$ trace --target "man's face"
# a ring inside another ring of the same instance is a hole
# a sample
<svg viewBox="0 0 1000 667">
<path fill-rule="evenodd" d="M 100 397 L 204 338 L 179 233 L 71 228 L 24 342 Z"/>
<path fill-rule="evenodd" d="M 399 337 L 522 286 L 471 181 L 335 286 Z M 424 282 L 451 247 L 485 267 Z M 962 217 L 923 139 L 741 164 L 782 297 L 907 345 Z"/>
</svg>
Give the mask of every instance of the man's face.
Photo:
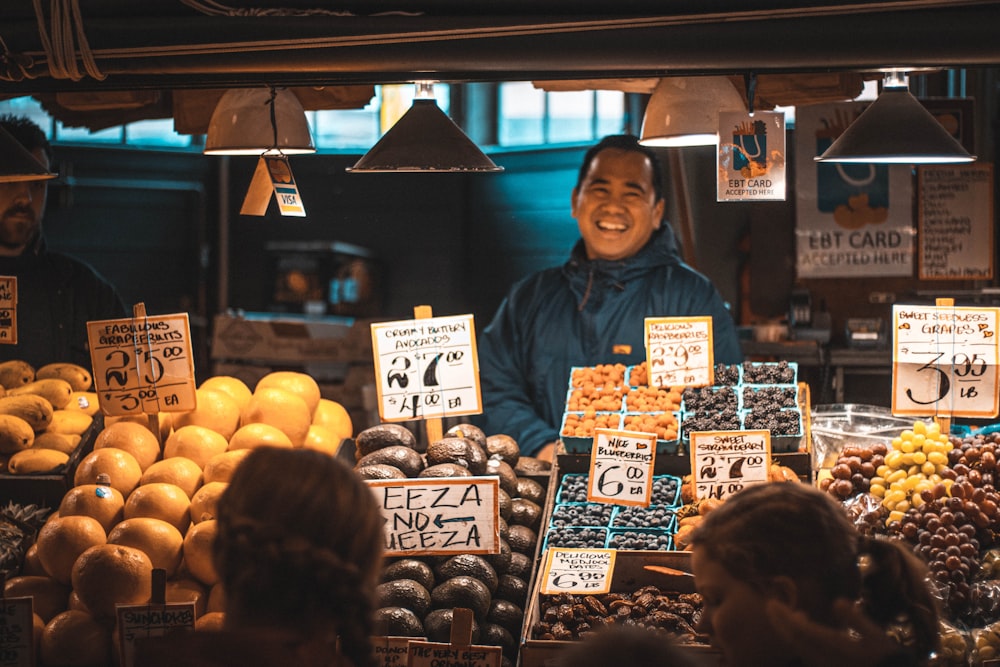
<svg viewBox="0 0 1000 667">
<path fill-rule="evenodd" d="M 648 158 L 643 153 L 610 148 L 596 154 L 580 186 L 572 191 L 571 213 L 577 222 L 589 259 L 620 260 L 636 254 L 646 243 L 661 223 L 665 201 L 656 199 L 653 183 L 653 170 Z"/>
<path fill-rule="evenodd" d="M 17 255 L 34 237 L 38 231 L 44 214 L 47 186 L 47 180 L 0 183 L 0 255 Z M 43 149 L 39 148 L 32 151 L 32 155 L 47 169 L 50 163 Z"/>
</svg>

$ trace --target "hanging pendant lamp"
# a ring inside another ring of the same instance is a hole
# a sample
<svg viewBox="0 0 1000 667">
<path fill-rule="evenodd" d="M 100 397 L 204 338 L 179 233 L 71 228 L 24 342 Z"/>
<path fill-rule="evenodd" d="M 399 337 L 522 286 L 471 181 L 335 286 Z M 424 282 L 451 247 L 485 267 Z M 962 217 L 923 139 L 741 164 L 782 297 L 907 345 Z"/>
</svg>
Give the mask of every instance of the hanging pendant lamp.
<svg viewBox="0 0 1000 667">
<path fill-rule="evenodd" d="M 660 80 L 649 99 L 642 123 L 640 143 L 649 146 L 683 147 L 688 146 L 717 145 L 719 141 L 719 111 L 747 111 L 742 96 L 730 79 L 724 76 L 696 76 L 692 77 L 667 77 Z"/>
<path fill-rule="evenodd" d="M 0 183 L 48 180 L 56 177 L 57 173 L 49 172 L 12 134 L 0 126 Z"/>
<path fill-rule="evenodd" d="M 971 162 L 976 160 L 934 117 L 909 91 L 907 78 L 904 72 L 893 71 L 886 74 L 881 92 L 877 97 L 816 160 L 820 162 L 909 164 L 939 164 Z"/>
<path fill-rule="evenodd" d="M 433 82 L 418 82 L 416 95 L 410 108 L 382 137 L 371 149 L 346 171 L 352 173 L 405 172 L 501 172 L 504 168 L 497 165 L 479 149 L 476 145 L 438 106 L 433 94 Z"/>
<path fill-rule="evenodd" d="M 213 155 L 261 155 L 267 152 L 279 152 L 285 155 L 315 153 L 315 148 L 303 107 L 294 93 L 286 88 L 249 88 L 228 90 L 219 101 L 212 115 L 207 132 L 204 154 Z"/>
</svg>

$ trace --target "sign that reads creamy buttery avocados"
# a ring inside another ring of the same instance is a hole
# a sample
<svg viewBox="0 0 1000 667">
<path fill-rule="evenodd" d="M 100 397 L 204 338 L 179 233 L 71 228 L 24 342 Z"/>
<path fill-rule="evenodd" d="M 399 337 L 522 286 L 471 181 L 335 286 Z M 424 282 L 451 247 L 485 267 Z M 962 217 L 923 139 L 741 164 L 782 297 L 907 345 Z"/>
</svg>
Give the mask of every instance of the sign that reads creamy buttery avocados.
<svg viewBox="0 0 1000 667">
<path fill-rule="evenodd" d="M 652 480 L 656 449 L 656 434 L 605 429 L 595 429 L 594 443 L 592 448 L 587 500 L 593 502 L 602 502 L 611 504 L 647 507 L 650 503 Z"/>
<path fill-rule="evenodd" d="M 379 412 L 383 421 L 401 421 L 473 414 L 482 412 L 474 322 L 472 314 L 371 324 Z"/>
<path fill-rule="evenodd" d="M 609 592 L 617 551 L 612 549 L 577 549 L 552 547 L 547 550 L 543 576 L 541 593 L 546 594 L 570 593 L 575 594 L 596 594 Z"/>
<path fill-rule="evenodd" d="M 751 484 L 768 482 L 771 456 L 770 430 L 748 430 L 743 431 L 720 431 L 692 432 L 690 436 L 693 475 L 696 499 L 724 499 Z"/>
<path fill-rule="evenodd" d="M 988 418 L 996 416 L 998 412 L 998 330 L 1000 309 L 944 306 L 917 306 L 895 305 L 893 309 L 893 382 L 891 409 L 893 414 L 914 416 L 946 414 L 959 417 Z"/>
<path fill-rule="evenodd" d="M 499 518 L 499 479 L 495 477 L 464 477 L 460 478 L 435 478 L 366 480 L 382 509 L 385 537 L 385 552 L 386 556 L 431 555 L 459 553 L 480 554 L 495 554 L 500 552 Z"/>
<path fill-rule="evenodd" d="M 17 276 L 0 276 L 0 344 L 17 344 Z"/>
<path fill-rule="evenodd" d="M 34 653 L 35 643 L 33 639 L 33 598 L 28 597 L 0 598 L 0 667 L 31 667 L 36 664 Z"/>
<path fill-rule="evenodd" d="M 158 316 L 138 316 L 127 319 L 92 321 L 87 323 L 91 358 L 94 371 L 94 384 L 102 411 L 107 415 L 150 414 L 162 412 L 187 412 L 196 408 L 193 356 L 191 351 L 189 322 L 187 313 Z"/>
<path fill-rule="evenodd" d="M 710 386 L 714 379 L 714 361 L 712 317 L 696 317 L 646 318 L 644 336 L 647 355 L 648 382 L 651 387 L 692 386 Z"/>
</svg>

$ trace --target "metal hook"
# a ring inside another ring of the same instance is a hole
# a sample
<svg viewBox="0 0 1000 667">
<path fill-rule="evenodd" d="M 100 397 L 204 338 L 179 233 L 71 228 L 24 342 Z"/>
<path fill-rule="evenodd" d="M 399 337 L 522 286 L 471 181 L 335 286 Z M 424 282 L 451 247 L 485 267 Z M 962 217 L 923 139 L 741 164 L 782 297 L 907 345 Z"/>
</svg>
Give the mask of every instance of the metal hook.
<svg viewBox="0 0 1000 667">
<path fill-rule="evenodd" d="M 748 113 L 752 116 L 754 112 L 754 101 L 757 82 L 756 72 L 750 72 L 744 75 L 744 80 L 748 103 Z"/>
</svg>

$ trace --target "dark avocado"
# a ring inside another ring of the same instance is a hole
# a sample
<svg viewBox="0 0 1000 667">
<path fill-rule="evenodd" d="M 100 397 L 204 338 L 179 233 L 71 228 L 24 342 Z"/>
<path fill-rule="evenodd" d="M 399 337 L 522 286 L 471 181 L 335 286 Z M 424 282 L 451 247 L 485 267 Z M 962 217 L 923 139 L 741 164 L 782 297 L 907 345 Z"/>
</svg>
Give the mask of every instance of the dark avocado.
<svg viewBox="0 0 1000 667">
<path fill-rule="evenodd" d="M 461 423 L 451 427 L 443 435 L 450 437 L 462 437 L 470 439 L 481 447 L 485 451 L 487 443 L 487 438 L 484 432 L 478 427 L 472 424 L 466 423 Z"/>
<path fill-rule="evenodd" d="M 520 635 L 524 614 L 523 609 L 511 601 L 502 599 L 494 599 L 491 604 L 487 617 L 488 621 L 503 627 L 516 636 Z"/>
<path fill-rule="evenodd" d="M 532 555 L 534 554 L 537 541 L 537 533 L 529 527 L 522 525 L 511 525 L 509 529 L 509 536 L 508 541 L 512 551 Z"/>
<path fill-rule="evenodd" d="M 471 610 L 475 619 L 481 621 L 486 618 L 491 601 L 491 594 L 487 586 L 478 579 L 467 575 L 460 575 L 451 578 L 436 586 L 431 592 L 432 605 L 437 609 L 450 609 L 458 607 L 463 607 Z"/>
<path fill-rule="evenodd" d="M 501 537 L 500 542 L 500 552 L 496 554 L 489 554 L 483 555 L 483 558 L 491 565 L 498 575 L 506 573 L 510 565 L 512 556 L 511 548 L 508 542 L 505 538 Z"/>
<path fill-rule="evenodd" d="M 509 525 L 506 520 L 503 519 L 503 517 L 498 517 L 498 530 L 501 538 L 505 540 L 509 537 Z"/>
<path fill-rule="evenodd" d="M 431 465 L 425 468 L 418 476 L 424 478 L 461 477 L 472 477 L 472 472 L 467 468 L 455 463 L 438 463 L 440 464 Z"/>
<path fill-rule="evenodd" d="M 515 603 L 523 608 L 527 600 L 528 588 L 527 582 L 519 577 L 508 574 L 504 574 L 499 577 L 499 584 L 496 593 L 496 598 L 509 601 Z"/>
<path fill-rule="evenodd" d="M 491 594 L 496 590 L 498 583 L 498 575 L 492 566 L 482 557 L 472 554 L 457 554 L 435 567 L 435 573 L 439 581 L 447 580 L 458 576 L 465 575 L 473 577 L 485 584 Z"/>
<path fill-rule="evenodd" d="M 428 465 L 451 462 L 461 464 L 468 468 L 474 475 L 479 476 L 485 474 L 487 458 L 484 450 L 471 439 L 459 437 L 444 437 L 428 445 L 426 454 Z"/>
<path fill-rule="evenodd" d="M 497 475 L 499 478 L 499 485 L 508 495 L 513 496 L 517 495 L 517 477 L 510 465 L 497 457 L 492 457 L 487 460 L 484 474 L 489 475 Z"/>
<path fill-rule="evenodd" d="M 511 558 L 506 573 L 524 579 L 528 579 L 531 572 L 532 560 L 530 555 L 516 552 L 511 554 Z"/>
<path fill-rule="evenodd" d="M 360 459 L 374 451 L 390 446 L 404 446 L 418 451 L 419 444 L 414 434 L 402 425 L 391 423 L 385 423 L 370 427 L 358 433 L 355 439 L 356 451 L 356 458 Z"/>
<path fill-rule="evenodd" d="M 506 520 L 509 520 L 511 513 L 511 504 L 512 498 L 501 486 L 498 493 L 499 511 L 499 515 Z"/>
<path fill-rule="evenodd" d="M 406 479 L 407 477 L 403 471 L 394 466 L 383 464 L 369 464 L 371 465 L 358 466 L 355 470 L 358 475 L 363 479 L 369 480 L 386 479 Z"/>
<path fill-rule="evenodd" d="M 431 566 L 421 560 L 410 558 L 403 559 L 390 563 L 383 568 L 380 579 L 385 582 L 397 579 L 408 579 L 416 581 L 429 591 L 435 586 L 436 580 Z"/>
<path fill-rule="evenodd" d="M 374 613 L 374 633 L 378 635 L 416 637 L 425 636 L 424 627 L 420 620 L 411 610 L 400 607 L 387 607 L 378 609 Z"/>
<path fill-rule="evenodd" d="M 381 608 L 400 607 L 411 610 L 419 618 L 424 617 L 431 607 L 431 598 L 427 589 L 420 582 L 410 579 L 397 579 L 376 585 L 376 605 Z"/>
<path fill-rule="evenodd" d="M 356 467 L 360 468 L 368 465 L 379 464 L 389 465 L 400 469 L 408 478 L 415 478 L 425 467 L 421 455 L 411 448 L 401 445 L 391 445 L 376 450 L 364 456 L 358 463 Z"/>
<path fill-rule="evenodd" d="M 521 456 L 515 466 L 515 471 L 519 476 L 536 475 L 545 475 L 549 473 L 551 469 L 551 462 L 541 460 L 533 457 Z"/>
<path fill-rule="evenodd" d="M 518 444 L 511 436 L 504 434 L 495 434 L 487 437 L 485 447 L 488 455 L 491 456 L 499 455 L 503 460 L 513 467 L 516 465 L 520 457 L 520 450 Z"/>
<path fill-rule="evenodd" d="M 526 477 L 518 477 L 517 492 L 512 495 L 530 500 L 539 505 L 545 505 L 546 489 L 536 480 Z"/>
<path fill-rule="evenodd" d="M 541 506 L 528 499 L 522 498 L 513 498 L 511 502 L 511 511 L 510 524 L 526 526 L 531 529 L 537 531 L 540 525 L 542 516 L 542 510 Z"/>
<path fill-rule="evenodd" d="M 452 608 L 443 608 L 430 611 L 423 621 L 427 639 L 432 642 L 446 643 L 450 643 L 451 639 L 451 628 L 454 616 Z M 472 623 L 472 633 L 471 643 L 476 644 L 480 643 L 481 633 L 478 622 L 474 619 Z"/>
<path fill-rule="evenodd" d="M 517 642 L 512 633 L 505 628 L 497 624 L 491 623 L 483 623 L 481 630 L 481 641 L 483 645 L 501 647 L 504 655 L 512 656 L 516 654 L 517 648 Z"/>
</svg>

